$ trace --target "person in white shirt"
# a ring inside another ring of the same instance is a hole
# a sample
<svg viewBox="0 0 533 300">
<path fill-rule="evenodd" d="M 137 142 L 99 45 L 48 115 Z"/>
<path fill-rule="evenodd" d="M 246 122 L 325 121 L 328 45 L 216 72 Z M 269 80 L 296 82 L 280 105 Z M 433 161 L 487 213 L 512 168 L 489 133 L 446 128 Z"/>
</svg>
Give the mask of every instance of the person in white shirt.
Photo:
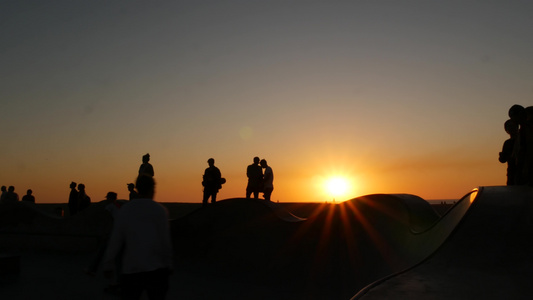
<svg viewBox="0 0 533 300">
<path fill-rule="evenodd" d="M 136 188 L 140 197 L 122 206 L 115 220 L 104 263 L 107 276 L 112 275 L 115 259 L 121 259 L 122 265 L 122 271 L 120 279 L 121 290 L 123 299 L 139 299 L 145 289 L 149 299 L 164 299 L 168 289 L 168 280 L 172 267 L 173 255 L 168 218 L 168 213 L 165 207 L 153 200 L 155 189 L 155 181 L 150 175 L 140 175 L 136 182 Z"/>
</svg>

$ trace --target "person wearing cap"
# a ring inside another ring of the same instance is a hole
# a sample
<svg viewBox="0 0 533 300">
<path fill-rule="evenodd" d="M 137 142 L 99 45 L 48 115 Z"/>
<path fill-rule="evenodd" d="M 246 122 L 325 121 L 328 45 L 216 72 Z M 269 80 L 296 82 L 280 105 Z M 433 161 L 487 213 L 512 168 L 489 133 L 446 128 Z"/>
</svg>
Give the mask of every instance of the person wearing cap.
<svg viewBox="0 0 533 300">
<path fill-rule="evenodd" d="M 139 196 L 137 192 L 135 190 L 135 185 L 132 183 L 128 183 L 127 185 L 129 193 L 129 198 L 130 202 L 131 200 L 139 198 Z"/>
</svg>

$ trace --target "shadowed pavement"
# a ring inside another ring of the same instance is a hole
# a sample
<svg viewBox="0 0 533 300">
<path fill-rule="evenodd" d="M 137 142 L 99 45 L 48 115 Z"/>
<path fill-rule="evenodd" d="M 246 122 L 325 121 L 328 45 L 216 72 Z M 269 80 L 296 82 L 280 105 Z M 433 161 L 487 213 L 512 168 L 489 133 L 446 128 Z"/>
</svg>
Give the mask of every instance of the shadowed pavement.
<svg viewBox="0 0 533 300">
<path fill-rule="evenodd" d="M 178 216 L 170 221 L 175 249 L 175 270 L 171 277 L 169 298 L 196 299 L 349 299 L 366 286 L 419 263 L 439 249 L 430 259 L 441 256 L 441 260 L 432 260 L 439 266 L 448 266 L 452 260 L 457 268 L 471 264 L 472 271 L 483 270 L 483 262 L 490 258 L 500 258 L 502 244 L 516 244 L 509 253 L 518 258 L 509 267 L 516 270 L 526 270 L 520 261 L 529 259 L 530 241 L 522 238 L 529 236 L 523 225 L 531 221 L 527 209 L 530 190 L 510 190 L 504 187 L 489 187 L 470 193 L 440 217 L 424 199 L 411 195 L 374 194 L 337 204 L 286 204 L 266 203 L 262 200 L 228 199 L 206 207 L 174 214 L 170 205 L 171 215 Z M 0 243 L 2 252 L 17 253 L 21 258 L 21 273 L 18 280 L 0 283 L 0 293 L 21 299 L 38 295 L 43 299 L 101 299 L 112 296 L 102 293 L 106 280 L 99 274 L 94 278 L 82 273 L 98 244 L 98 238 L 107 227 L 96 222 L 95 218 L 105 223 L 102 207 L 96 205 L 84 215 L 62 218 L 49 216 L 40 212 L 34 207 L 0 207 L 0 216 L 19 215 L 22 221 L 12 217 L 1 220 Z M 478 241 L 476 254 L 482 244 L 487 254 L 477 257 L 476 263 L 471 262 L 472 254 L 457 248 L 473 238 Z M 372 292 L 389 290 L 383 283 L 362 293 L 357 297 L 372 297 Z M 468 220 L 483 221 L 478 225 L 468 227 L 470 232 L 457 240 Z M 450 282 L 447 269 L 439 270 L 439 282 Z M 510 225 L 502 221 L 510 217 L 518 223 Z M 500 197 L 509 198 L 502 210 Z M 91 241 L 86 244 L 81 243 L 82 237 Z M 79 291 L 88 291 L 81 297 Z M 386 298 L 395 298 L 389 294 Z"/>
</svg>

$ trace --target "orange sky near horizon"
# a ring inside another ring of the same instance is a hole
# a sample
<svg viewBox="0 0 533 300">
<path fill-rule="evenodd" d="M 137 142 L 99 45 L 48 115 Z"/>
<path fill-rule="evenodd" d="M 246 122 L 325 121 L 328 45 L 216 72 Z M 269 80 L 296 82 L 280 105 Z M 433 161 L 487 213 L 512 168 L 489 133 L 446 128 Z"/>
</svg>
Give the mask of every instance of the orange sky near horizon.
<svg viewBox="0 0 533 300">
<path fill-rule="evenodd" d="M 338 202 L 369 194 L 380 193 L 405 193 L 414 194 L 428 200 L 435 199 L 458 199 L 477 186 L 486 185 L 499 185 L 505 178 L 505 166 L 494 162 L 493 154 L 479 154 L 477 161 L 470 162 L 460 159 L 455 164 L 441 161 L 441 166 L 427 167 L 430 162 L 425 162 L 416 157 L 396 165 L 376 160 L 372 157 L 360 158 L 355 161 L 347 159 L 338 161 L 303 159 L 306 163 L 281 157 L 267 158 L 275 174 L 273 201 L 288 202 L 331 202 L 334 198 Z M 21 198 L 24 193 L 24 188 L 33 188 L 38 203 L 58 203 L 67 202 L 69 179 L 84 184 L 93 201 L 102 201 L 108 191 L 117 191 L 119 198 L 128 199 L 126 184 L 134 181 L 140 162 L 141 155 L 134 156 L 130 153 L 111 155 L 102 160 L 94 161 L 82 160 L 74 172 L 69 165 L 55 165 L 56 173 L 39 171 L 50 169 L 50 165 L 26 167 L 21 167 L 9 177 L 20 183 L 15 185 Z M 203 171 L 207 166 L 206 160 L 180 160 L 169 157 L 158 157 L 159 151 L 153 151 L 151 162 L 155 168 L 157 185 L 156 200 L 162 202 L 201 202 L 202 193 L 201 180 Z M 246 167 L 251 161 L 252 157 L 247 159 L 229 155 L 216 157 L 216 166 L 220 168 L 223 176 L 228 180 L 218 195 L 219 200 L 244 196 L 247 179 L 245 173 Z M 332 196 L 325 187 L 325 183 L 332 175 L 346 178 L 350 182 L 349 193 L 342 198 Z M 314 154 L 310 150 L 305 157 Z M 484 183 L 478 179 L 482 174 Z M 60 177 L 63 184 L 56 183 Z M 443 159 L 436 154 L 435 159 Z M 180 170 L 194 170 L 189 172 Z M 427 160 L 433 159 L 430 155 Z"/>
<path fill-rule="evenodd" d="M 39 204 L 67 202 L 70 182 L 84 183 L 93 202 L 103 200 L 108 191 L 118 192 L 119 198 L 127 198 L 126 183 L 134 182 L 143 154 L 150 153 L 157 183 L 156 200 L 163 202 L 202 202 L 201 178 L 208 158 L 213 157 L 227 182 L 219 193 L 218 200 L 245 196 L 247 166 L 255 155 L 266 159 L 274 171 L 274 202 L 321 202 L 334 200 L 323 185 L 332 176 L 346 177 L 351 184 L 349 193 L 337 202 L 374 193 L 410 193 L 426 199 L 458 199 L 476 187 L 506 184 L 506 166 L 498 162 L 498 154 L 507 135 L 502 128 L 512 104 L 527 105 L 533 93 L 533 39 L 527 32 L 533 25 L 533 4 L 524 2 L 502 3 L 479 3 L 414 1 L 407 5 L 392 1 L 350 1 L 334 3 L 323 1 L 229 1 L 174 1 L 151 3 L 140 1 L 87 2 L 55 1 L 51 4 L 33 0 L 0 5 L 0 54 L 1 148 L 0 185 L 13 185 L 21 198 L 31 188 Z"/>
</svg>

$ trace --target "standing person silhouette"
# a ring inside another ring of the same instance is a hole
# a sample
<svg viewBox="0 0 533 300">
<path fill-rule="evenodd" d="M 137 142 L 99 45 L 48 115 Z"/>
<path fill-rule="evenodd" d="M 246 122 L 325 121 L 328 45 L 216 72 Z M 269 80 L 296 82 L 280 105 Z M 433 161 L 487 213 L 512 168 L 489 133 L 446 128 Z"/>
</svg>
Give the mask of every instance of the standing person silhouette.
<svg viewBox="0 0 533 300">
<path fill-rule="evenodd" d="M 274 189 L 273 184 L 274 177 L 272 169 L 269 165 L 268 167 L 267 161 L 263 158 L 260 162 L 261 167 L 265 169 L 263 180 L 263 185 L 264 183 L 263 189 L 264 197 L 266 201 L 271 201 L 271 195 Z"/>
<path fill-rule="evenodd" d="M 7 193 L 7 188 L 4 184 L 4 186 L 1 186 L 1 190 L 0 203 L 4 203 L 4 200 Z"/>
<path fill-rule="evenodd" d="M 503 145 L 502 150 L 499 154 L 499 161 L 502 163 L 507 163 L 507 184 L 508 186 L 516 184 L 516 178 L 518 170 L 517 160 L 515 156 L 514 148 L 518 137 L 518 132 L 519 124 L 512 120 L 507 120 L 504 125 L 504 129 L 511 137 L 505 141 Z"/>
<path fill-rule="evenodd" d="M 169 284 L 169 277 L 172 267 L 173 255 L 168 216 L 168 212 L 166 208 L 153 200 L 155 192 L 155 182 L 152 176 L 146 175 L 140 175 L 136 181 L 136 188 L 139 194 L 139 198 L 124 205 L 120 209 L 114 223 L 103 266 L 107 277 L 111 277 L 115 271 L 115 260 L 120 259 L 122 263 L 120 280 L 122 299 L 140 299 L 143 292 L 147 291 L 148 299 L 155 300 L 165 299 Z"/>
<path fill-rule="evenodd" d="M 520 129 L 523 133 L 523 140 L 525 145 L 524 156 L 524 178 L 523 182 L 528 185 L 533 185 L 533 106 L 525 107 L 525 119 L 523 124 Z"/>
<path fill-rule="evenodd" d="M 247 167 L 247 172 L 248 182 L 246 190 L 246 199 L 250 199 L 251 194 L 254 193 L 254 199 L 258 199 L 259 194 L 262 190 L 263 186 L 263 175 L 262 168 L 259 164 L 260 160 L 258 156 L 253 158 L 253 163 Z"/>
<path fill-rule="evenodd" d="M 88 275 L 95 276 L 99 265 L 105 253 L 108 244 L 109 236 L 105 235 L 102 239 L 99 247 L 94 258 L 91 262 L 89 266 L 85 271 Z M 106 198 L 105 203 L 106 203 L 105 210 L 109 213 L 108 215 L 111 219 L 111 221 L 115 221 L 114 220 L 118 214 L 121 204 L 117 200 L 117 194 L 114 192 L 108 192 L 105 198 Z"/>
<path fill-rule="evenodd" d="M 78 212 L 79 212 L 87 208 L 91 205 L 91 201 L 90 197 L 86 194 L 85 187 L 85 185 L 80 183 L 78 186 Z"/>
<path fill-rule="evenodd" d="M 514 184 L 518 185 L 522 185 L 527 182 L 526 171 L 526 154 L 527 150 L 526 146 L 526 133 L 524 129 L 526 120 L 526 112 L 524 107 L 520 105 L 516 104 L 509 109 L 508 114 L 509 118 L 518 125 L 518 133 L 515 139 L 515 143 L 513 147 L 513 156 L 516 161 L 516 170 L 514 178 Z"/>
<path fill-rule="evenodd" d="M 207 160 L 209 167 L 205 169 L 202 184 L 204 188 L 203 195 L 203 206 L 206 206 L 208 204 L 208 200 L 211 196 L 211 203 L 216 203 L 216 197 L 218 192 L 221 187 L 222 179 L 220 170 L 214 166 L 215 160 L 211 158 Z"/>
<path fill-rule="evenodd" d="M 142 157 L 142 163 L 139 169 L 139 175 L 147 175 L 153 177 L 154 175 L 154 171 L 153 167 L 149 162 L 150 158 L 150 154 L 148 153 Z"/>
<path fill-rule="evenodd" d="M 70 183 L 70 188 L 71 190 L 69 196 L 68 205 L 69 213 L 71 216 L 76 214 L 78 211 L 78 192 L 76 189 L 77 183 L 73 182 Z"/>
</svg>

